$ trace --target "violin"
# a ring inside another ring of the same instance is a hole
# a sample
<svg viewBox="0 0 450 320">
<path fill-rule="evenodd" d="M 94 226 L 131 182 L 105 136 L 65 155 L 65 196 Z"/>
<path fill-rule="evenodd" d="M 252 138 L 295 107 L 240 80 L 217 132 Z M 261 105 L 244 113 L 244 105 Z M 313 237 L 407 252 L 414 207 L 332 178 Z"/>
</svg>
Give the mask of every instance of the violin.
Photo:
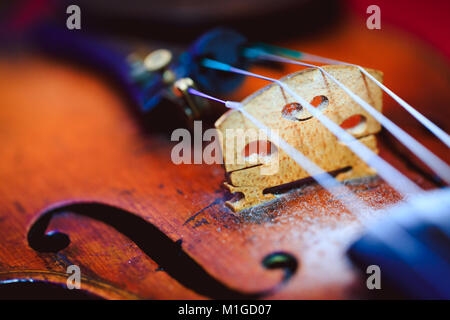
<svg viewBox="0 0 450 320">
<path fill-rule="evenodd" d="M 367 230 L 358 213 L 351 211 L 309 175 L 292 185 L 279 184 L 279 188 L 270 189 L 271 198 L 241 207 L 226 204 L 236 201 L 235 196 L 223 184 L 229 180 L 227 168 L 222 164 L 175 164 L 170 156 L 177 142 L 170 139 L 173 127 L 178 125 L 175 108 L 148 114 L 141 99 L 142 82 L 124 93 L 103 74 L 39 54 L 23 54 L 18 56 L 3 56 L 0 60 L 0 132 L 2 144 L 0 175 L 0 220 L 2 249 L 0 253 L 0 296 L 4 298 L 17 297 L 61 297 L 117 299 L 342 299 L 371 297 L 366 285 L 367 256 L 359 254 L 366 249 L 363 242 L 356 242 Z M 274 45 L 328 57 L 383 71 L 385 84 L 444 131 L 448 131 L 449 69 L 445 62 L 427 47 L 387 26 L 381 34 L 361 27 L 364 22 L 354 16 L 325 34 L 312 38 L 287 38 Z M 424 190 L 442 189 L 448 184 L 385 129 L 380 127 L 375 134 L 380 157 L 392 165 L 405 177 Z M 196 84 L 210 93 L 216 89 L 222 100 L 241 101 L 269 84 L 265 79 L 230 75 L 222 71 L 202 69 L 198 60 L 217 56 L 191 56 L 194 70 L 183 71 L 191 75 L 198 71 Z M 374 210 L 371 219 L 385 218 L 392 213 L 383 209 L 402 203 L 403 195 L 384 179 L 377 175 L 345 179 L 345 187 Z M 382 113 L 445 162 L 449 162 L 448 147 L 422 126 L 392 99 L 380 91 L 383 100 Z M 219 103 L 210 103 L 213 116 L 195 112 L 209 107 L 204 99 L 190 94 L 179 82 L 172 81 L 166 90 L 154 95 L 155 107 L 168 97 L 169 104 L 177 104 L 189 119 L 204 119 L 209 127 L 225 112 L 238 114 L 239 110 L 228 111 Z M 228 56 L 221 61 L 277 80 L 302 69 L 298 65 L 273 63 L 241 63 Z M 68 269 L 78 265 L 81 275 L 81 290 L 67 290 Z M 435 201 L 446 204 L 439 210 L 448 212 L 448 193 Z M 344 167 L 327 170 L 333 180 Z M 314 144 L 314 136 L 310 136 L 303 144 Z M 358 263 L 363 264 L 363 273 L 358 268 Z M 117 81 L 122 90 L 125 82 Z"/>
</svg>

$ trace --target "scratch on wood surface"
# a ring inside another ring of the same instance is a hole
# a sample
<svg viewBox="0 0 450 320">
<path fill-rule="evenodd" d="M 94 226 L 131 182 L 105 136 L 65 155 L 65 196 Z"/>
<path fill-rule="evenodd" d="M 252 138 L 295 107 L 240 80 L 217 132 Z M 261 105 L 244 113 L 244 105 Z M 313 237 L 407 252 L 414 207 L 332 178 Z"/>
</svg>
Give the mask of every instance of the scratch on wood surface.
<svg viewBox="0 0 450 320">
<path fill-rule="evenodd" d="M 218 204 L 222 202 L 224 200 L 221 198 L 216 198 L 213 202 L 199 211 L 195 213 L 190 217 L 183 223 L 183 226 L 192 221 L 200 214 L 211 207 Z"/>
</svg>

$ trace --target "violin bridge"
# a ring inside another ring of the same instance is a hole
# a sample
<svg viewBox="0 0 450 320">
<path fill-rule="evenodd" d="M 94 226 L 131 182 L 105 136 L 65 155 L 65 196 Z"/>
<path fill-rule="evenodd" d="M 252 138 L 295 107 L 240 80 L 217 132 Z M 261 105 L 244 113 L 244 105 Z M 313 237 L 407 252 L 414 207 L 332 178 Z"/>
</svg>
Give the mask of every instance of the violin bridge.
<svg viewBox="0 0 450 320">
<path fill-rule="evenodd" d="M 226 202 L 235 213 L 276 198 L 273 194 L 263 192 L 267 189 L 310 177 L 308 173 L 286 154 L 249 120 L 236 110 L 230 110 L 217 120 L 215 125 L 219 133 L 225 169 L 230 181 L 224 185 L 233 193 L 240 193 L 244 196 L 236 202 Z M 376 174 L 375 170 L 368 166 L 315 118 L 288 93 L 276 84 L 270 84 L 247 98 L 242 103 L 244 109 L 277 134 L 290 145 L 298 150 L 325 171 L 330 172 L 346 168 L 350 169 L 337 175 L 336 179 L 342 181 Z M 375 134 L 380 131 L 381 126 L 375 119 L 340 88 L 317 69 L 307 69 L 287 76 L 281 80 L 299 95 L 373 151 L 378 153 Z M 382 108 L 382 90 L 363 75 L 357 67 L 342 65 L 330 65 L 322 67 L 329 73 L 380 112 Z M 382 82 L 382 72 L 370 69 L 365 69 L 378 80 Z"/>
</svg>

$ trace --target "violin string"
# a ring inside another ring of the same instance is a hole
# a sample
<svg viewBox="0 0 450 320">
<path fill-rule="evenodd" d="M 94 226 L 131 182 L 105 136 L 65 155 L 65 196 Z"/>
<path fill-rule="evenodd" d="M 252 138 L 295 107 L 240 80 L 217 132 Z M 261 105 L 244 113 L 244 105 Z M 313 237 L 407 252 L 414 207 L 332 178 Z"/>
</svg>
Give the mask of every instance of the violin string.
<svg viewBox="0 0 450 320">
<path fill-rule="evenodd" d="M 379 175 L 392 186 L 404 197 L 408 197 L 412 194 L 420 193 L 423 190 L 392 166 L 355 138 L 320 112 L 309 103 L 301 97 L 288 86 L 279 80 L 252 73 L 229 65 L 224 63 L 209 59 L 203 59 L 202 65 L 209 68 L 236 73 L 259 78 L 276 83 L 286 91 L 303 106 L 327 128 L 342 142 L 346 145 L 365 162 L 370 166 L 376 169 Z"/>
<path fill-rule="evenodd" d="M 321 186 L 342 203 L 351 212 L 358 222 L 366 228 L 370 227 L 369 223 L 361 217 L 358 213 L 363 212 L 369 213 L 373 211 L 348 188 L 329 174 L 312 162 L 298 150 L 294 148 L 243 108 L 242 103 L 238 102 L 222 100 L 211 96 L 192 88 L 188 88 L 188 93 L 223 103 L 228 108 L 236 110 L 240 112 L 256 126 L 265 132 L 266 136 L 272 138 L 272 142 L 285 151 L 296 163 L 304 168 Z M 395 253 L 400 261 L 410 266 L 412 270 L 432 287 L 435 288 L 434 284 L 429 282 L 427 277 L 423 277 L 424 272 L 420 269 L 422 268 L 415 263 L 414 257 L 405 252 L 404 248 L 405 244 L 409 249 L 422 252 L 427 252 L 427 262 L 439 265 L 448 265 L 448 263 L 432 252 L 426 249 L 422 243 L 416 239 L 406 231 L 399 224 L 391 224 L 390 228 L 398 235 L 401 240 L 402 245 L 398 242 L 386 237 L 382 230 L 378 228 L 371 228 L 371 234 Z"/>
<path fill-rule="evenodd" d="M 257 56 L 262 59 L 299 65 L 318 69 L 328 77 L 343 90 L 356 102 L 368 112 L 378 121 L 413 153 L 420 159 L 448 184 L 450 184 L 450 167 L 443 161 L 435 155 L 424 146 L 376 109 L 353 92 L 328 72 L 319 66 L 281 57 L 271 54 L 262 53 L 258 54 L 254 49 L 247 49 L 244 51 L 244 55 Z"/>
<path fill-rule="evenodd" d="M 365 102 L 364 100 L 354 94 L 353 92 L 340 82 L 322 68 L 318 66 L 289 59 L 288 59 L 270 54 L 262 54 L 262 57 L 273 61 L 277 61 L 287 63 L 291 63 L 309 67 L 317 68 L 328 76 L 357 102 L 359 98 L 359 100 Z M 255 57 L 257 55 L 261 55 L 260 52 L 249 51 L 248 52 L 246 48 L 243 53 L 251 57 Z M 326 58 L 322 58 L 324 63 L 329 63 Z M 429 217 L 421 215 L 425 220 L 429 220 Z M 448 166 L 446 167 L 445 172 L 449 172 Z M 303 54 L 307 57 L 311 55 Z M 364 70 L 365 74 L 367 72 Z M 354 98 L 355 95 L 357 99 Z M 377 112 L 379 111 L 373 109 Z M 330 61 L 333 62 L 333 60 Z M 352 65 L 355 66 L 357 65 Z"/>
<path fill-rule="evenodd" d="M 360 71 L 368 77 L 379 87 L 398 103 L 402 107 L 431 132 L 448 147 L 450 147 L 450 135 L 443 130 L 413 107 L 401 98 L 374 77 L 361 66 L 333 59 L 323 57 L 316 55 L 279 47 L 266 44 L 259 44 L 248 49 L 254 50 L 252 53 L 244 49 L 249 58 L 254 56 L 252 55 L 257 55 L 262 52 L 268 54 L 274 54 L 284 56 L 293 59 L 328 64 L 337 64 L 357 67 Z"/>
<path fill-rule="evenodd" d="M 309 175 L 313 178 L 325 189 L 337 199 L 338 199 L 352 212 L 370 212 L 371 210 L 364 202 L 357 197 L 345 186 L 324 170 L 318 166 L 302 153 L 288 143 L 272 130 L 257 119 L 246 110 L 243 108 L 242 103 L 233 101 L 225 101 L 211 96 L 190 87 L 187 92 L 201 97 L 223 103 L 227 108 L 237 110 L 255 125 L 259 129 L 263 131 L 270 141 L 280 148 L 300 166 L 307 171 Z"/>
</svg>

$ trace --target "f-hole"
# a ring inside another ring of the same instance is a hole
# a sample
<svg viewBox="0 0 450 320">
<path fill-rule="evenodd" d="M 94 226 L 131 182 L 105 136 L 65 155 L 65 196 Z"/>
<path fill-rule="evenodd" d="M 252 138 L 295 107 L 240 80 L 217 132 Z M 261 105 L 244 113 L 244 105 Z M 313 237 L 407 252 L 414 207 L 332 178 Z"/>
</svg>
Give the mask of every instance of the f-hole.
<svg viewBox="0 0 450 320">
<path fill-rule="evenodd" d="M 277 291 L 290 279 L 297 269 L 296 258 L 288 253 L 280 253 L 289 263 L 280 264 L 266 263 L 262 265 L 269 270 L 277 269 L 282 270 L 284 274 L 280 282 L 271 288 L 257 292 L 247 293 L 230 288 L 213 277 L 182 249 L 182 240 L 174 241 L 152 224 L 131 212 L 105 204 L 94 202 L 82 202 L 59 206 L 43 211 L 31 227 L 28 233 L 28 242 L 30 247 L 39 252 L 57 252 L 70 245 L 70 239 L 68 235 L 57 231 L 46 232 L 53 216 L 66 212 L 74 213 L 92 218 L 108 224 L 129 238 L 148 256 L 152 259 L 172 277 L 184 286 L 204 296 L 215 299 L 252 299 L 261 298 Z M 266 258 L 273 254 L 269 253 Z"/>
</svg>

